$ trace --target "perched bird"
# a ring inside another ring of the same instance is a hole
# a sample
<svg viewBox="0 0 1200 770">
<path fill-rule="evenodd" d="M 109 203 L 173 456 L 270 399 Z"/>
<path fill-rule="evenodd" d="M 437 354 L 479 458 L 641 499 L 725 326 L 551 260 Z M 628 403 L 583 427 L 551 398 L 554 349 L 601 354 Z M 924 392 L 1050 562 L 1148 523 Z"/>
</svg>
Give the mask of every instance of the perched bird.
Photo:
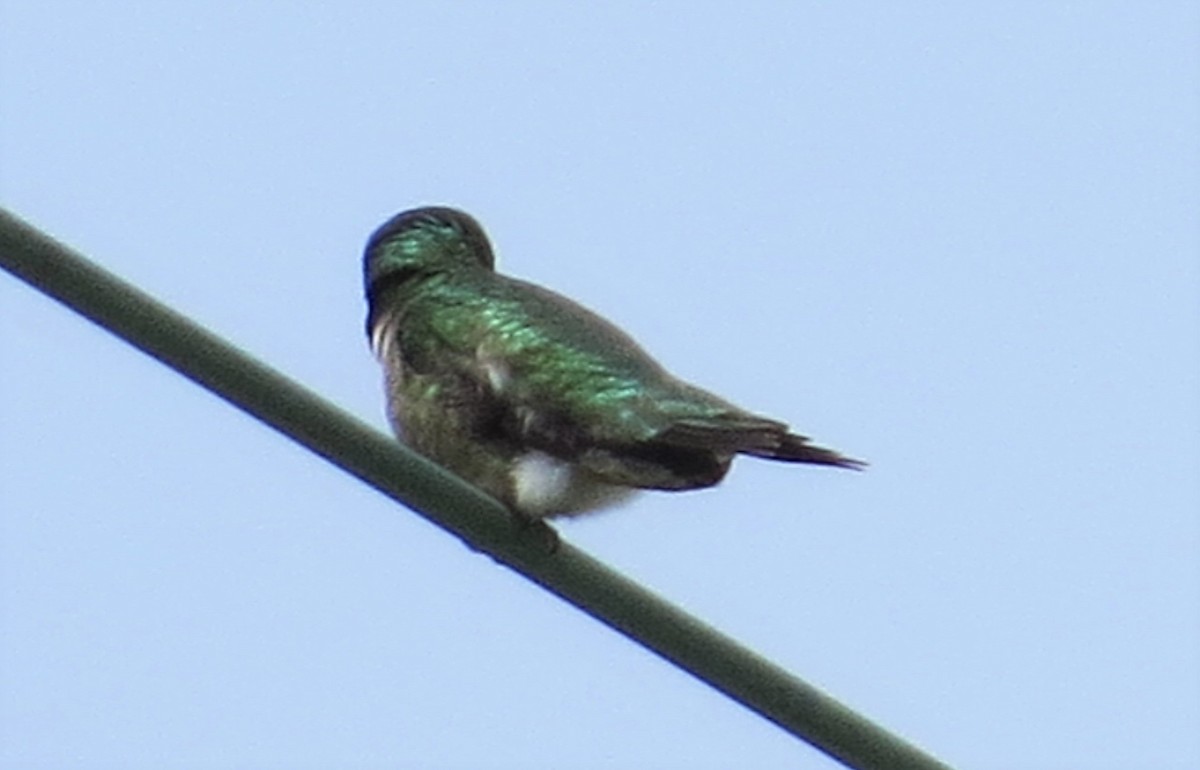
<svg viewBox="0 0 1200 770">
<path fill-rule="evenodd" d="M 864 463 L 812 444 L 780 422 L 753 414 L 672 376 L 623 331 L 573 301 L 541 287 L 495 273 L 492 248 L 480 225 L 465 213 L 451 208 L 427 207 L 399 213 L 372 234 L 364 252 L 364 273 L 371 347 L 384 368 L 390 421 L 401 441 L 494 496 L 528 520 L 586 512 L 619 502 L 637 489 L 684 490 L 713 486 L 724 478 L 735 455 L 744 454 L 776 460 L 860 469 Z"/>
</svg>

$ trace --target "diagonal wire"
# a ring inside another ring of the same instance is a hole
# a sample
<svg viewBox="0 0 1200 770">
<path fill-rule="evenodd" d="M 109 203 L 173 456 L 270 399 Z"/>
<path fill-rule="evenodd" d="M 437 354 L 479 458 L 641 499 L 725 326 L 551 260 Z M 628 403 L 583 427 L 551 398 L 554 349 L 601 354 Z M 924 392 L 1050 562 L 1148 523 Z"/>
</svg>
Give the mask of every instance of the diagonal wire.
<svg viewBox="0 0 1200 770">
<path fill-rule="evenodd" d="M 470 547 L 485 553 L 849 767 L 865 770 L 934 770 L 945 765 L 760 656 L 567 543 L 558 543 L 551 528 L 516 528 L 502 504 L 328 402 L 0 208 L 0 265 L 31 285 L 152 356 L 463 540 Z"/>
</svg>

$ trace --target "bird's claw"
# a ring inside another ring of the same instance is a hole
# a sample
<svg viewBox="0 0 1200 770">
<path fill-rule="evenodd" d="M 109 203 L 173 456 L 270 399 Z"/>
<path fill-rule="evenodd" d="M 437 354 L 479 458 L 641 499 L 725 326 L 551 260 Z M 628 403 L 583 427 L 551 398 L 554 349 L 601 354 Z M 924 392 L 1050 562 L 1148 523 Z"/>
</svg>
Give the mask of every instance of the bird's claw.
<svg viewBox="0 0 1200 770">
<path fill-rule="evenodd" d="M 548 555 L 556 553 L 560 546 L 560 539 L 556 530 L 540 519 L 534 518 L 514 511 L 512 518 L 519 539 L 536 547 Z"/>
</svg>

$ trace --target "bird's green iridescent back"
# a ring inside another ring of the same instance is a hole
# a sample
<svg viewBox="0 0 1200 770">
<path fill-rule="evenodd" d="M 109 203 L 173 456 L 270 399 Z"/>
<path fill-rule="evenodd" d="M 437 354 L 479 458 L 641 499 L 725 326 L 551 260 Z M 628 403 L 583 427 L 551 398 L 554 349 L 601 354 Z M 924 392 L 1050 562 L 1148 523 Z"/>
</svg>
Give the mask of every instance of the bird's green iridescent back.
<svg viewBox="0 0 1200 770">
<path fill-rule="evenodd" d="M 414 370 L 431 372 L 450 366 L 489 382 L 509 402 L 529 404 L 542 411 L 556 412 L 580 425 L 587 425 L 601 440 L 634 441 L 648 439 L 673 419 L 710 417 L 718 414 L 742 411 L 725 401 L 673 378 L 628 336 L 604 319 L 564 297 L 537 286 L 481 270 L 458 270 L 435 276 L 397 292 L 394 300 L 403 318 L 397 329 L 400 345 Z"/>
</svg>

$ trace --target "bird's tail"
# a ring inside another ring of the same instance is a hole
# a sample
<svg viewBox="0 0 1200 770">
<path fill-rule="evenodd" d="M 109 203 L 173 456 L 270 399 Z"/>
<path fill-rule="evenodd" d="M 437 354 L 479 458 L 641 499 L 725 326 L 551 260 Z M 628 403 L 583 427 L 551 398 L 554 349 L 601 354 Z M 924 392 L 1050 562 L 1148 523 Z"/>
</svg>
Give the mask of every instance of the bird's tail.
<svg viewBox="0 0 1200 770">
<path fill-rule="evenodd" d="M 781 437 L 777 446 L 766 448 L 758 448 L 742 450 L 747 454 L 780 461 L 824 465 L 862 471 L 869 464 L 864 461 L 848 457 L 832 449 L 812 444 L 807 437 L 787 433 Z"/>
<path fill-rule="evenodd" d="M 863 471 L 867 462 L 845 456 L 831 449 L 812 444 L 807 437 L 791 433 L 784 424 L 763 418 L 738 416 L 732 418 L 728 416 L 719 421 L 682 420 L 675 423 L 658 437 L 660 441 L 681 446 L 706 449 L 718 452 L 739 453 L 780 461 L 824 465 Z"/>
</svg>

